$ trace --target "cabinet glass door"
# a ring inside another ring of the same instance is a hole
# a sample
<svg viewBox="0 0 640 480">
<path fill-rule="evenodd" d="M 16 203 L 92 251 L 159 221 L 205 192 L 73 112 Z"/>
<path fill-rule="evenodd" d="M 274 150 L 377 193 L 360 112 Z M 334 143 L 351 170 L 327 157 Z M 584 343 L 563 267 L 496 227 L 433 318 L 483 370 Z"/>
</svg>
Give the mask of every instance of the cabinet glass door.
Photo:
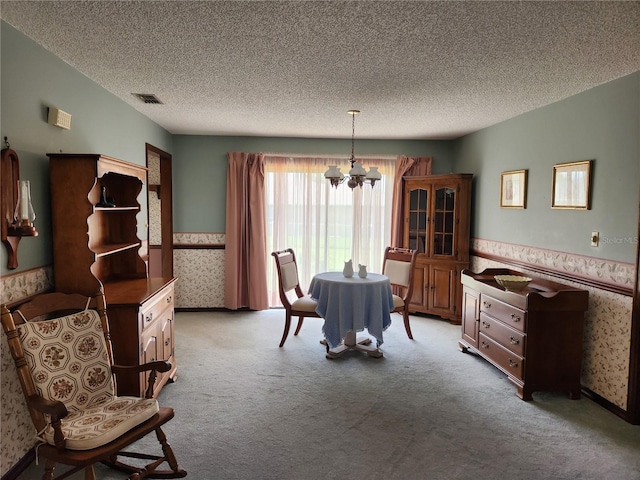
<svg viewBox="0 0 640 480">
<path fill-rule="evenodd" d="M 456 193 L 455 189 L 447 187 L 444 187 L 435 189 L 434 226 L 434 236 L 433 255 L 443 255 L 452 256 L 454 253 L 454 235 L 455 213 L 455 201 Z"/>
<path fill-rule="evenodd" d="M 428 190 L 422 189 L 415 189 L 410 191 L 409 198 L 409 243 L 408 248 L 416 250 L 419 253 L 426 253 L 427 249 L 427 236 L 428 214 Z"/>
</svg>

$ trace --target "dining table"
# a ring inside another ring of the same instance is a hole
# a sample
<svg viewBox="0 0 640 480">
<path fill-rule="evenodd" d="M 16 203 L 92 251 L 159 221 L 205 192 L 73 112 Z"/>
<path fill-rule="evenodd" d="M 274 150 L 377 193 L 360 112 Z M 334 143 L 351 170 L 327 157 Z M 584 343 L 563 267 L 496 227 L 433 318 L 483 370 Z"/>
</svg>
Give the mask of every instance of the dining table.
<svg viewBox="0 0 640 480">
<path fill-rule="evenodd" d="M 366 352 L 368 356 L 378 358 L 384 356 L 379 347 L 383 344 L 383 333 L 391 324 L 391 312 L 393 308 L 393 298 L 389 278 L 383 274 L 369 273 L 363 278 L 357 275 L 345 277 L 342 272 L 324 272 L 316 274 L 312 279 L 309 288 L 309 295 L 317 301 L 316 312 L 324 319 L 323 332 L 327 347 L 327 358 L 336 358 L 349 350 L 357 350 Z M 357 339 L 356 333 L 366 330 L 377 340 L 374 347 L 370 338 Z"/>
</svg>

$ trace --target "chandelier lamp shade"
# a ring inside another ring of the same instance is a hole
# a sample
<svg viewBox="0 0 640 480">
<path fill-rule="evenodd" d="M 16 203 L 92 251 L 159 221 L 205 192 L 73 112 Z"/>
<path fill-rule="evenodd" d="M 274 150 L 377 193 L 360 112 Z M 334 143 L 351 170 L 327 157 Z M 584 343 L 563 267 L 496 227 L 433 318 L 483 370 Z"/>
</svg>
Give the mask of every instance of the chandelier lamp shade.
<svg viewBox="0 0 640 480">
<path fill-rule="evenodd" d="M 358 110 L 350 110 L 346 113 L 352 115 L 352 126 L 351 149 L 351 154 L 349 160 L 351 168 L 347 175 L 343 174 L 340 170 L 337 165 L 330 165 L 324 175 L 330 182 L 332 186 L 336 187 L 341 184 L 346 180 L 349 187 L 353 189 L 357 186 L 362 187 L 363 184 L 368 183 L 373 187 L 376 181 L 380 180 L 382 176 L 377 167 L 370 167 L 368 172 L 363 166 L 361 162 L 356 161 L 354 153 L 355 121 L 355 116 L 361 112 Z"/>
</svg>

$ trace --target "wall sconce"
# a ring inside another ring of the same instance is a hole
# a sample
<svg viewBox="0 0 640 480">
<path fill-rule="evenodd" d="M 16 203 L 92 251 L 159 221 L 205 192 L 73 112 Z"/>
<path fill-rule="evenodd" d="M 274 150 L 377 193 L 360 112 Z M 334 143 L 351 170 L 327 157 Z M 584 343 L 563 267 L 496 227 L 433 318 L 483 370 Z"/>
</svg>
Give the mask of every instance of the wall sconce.
<svg viewBox="0 0 640 480">
<path fill-rule="evenodd" d="M 17 254 L 18 245 L 22 237 L 39 235 L 33 224 L 36 216 L 31 202 L 30 187 L 30 181 L 19 179 L 19 160 L 16 152 L 9 148 L 9 144 L 5 136 L 6 148 L 1 151 L 1 170 L 0 174 L 1 184 L 1 200 L 0 209 L 2 214 L 1 225 L 1 240 L 7 249 L 8 258 L 7 269 L 14 269 L 18 267 Z"/>
</svg>

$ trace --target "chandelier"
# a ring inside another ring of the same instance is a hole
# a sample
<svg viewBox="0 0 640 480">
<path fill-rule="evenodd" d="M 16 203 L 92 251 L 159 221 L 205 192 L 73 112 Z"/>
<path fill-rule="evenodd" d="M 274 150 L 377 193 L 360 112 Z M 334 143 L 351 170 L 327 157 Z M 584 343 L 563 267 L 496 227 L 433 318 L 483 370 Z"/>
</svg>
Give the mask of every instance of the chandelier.
<svg viewBox="0 0 640 480">
<path fill-rule="evenodd" d="M 370 167 L 369 171 L 366 171 L 361 162 L 357 162 L 354 155 L 355 118 L 360 112 L 359 110 L 350 110 L 346 113 L 352 115 L 352 126 L 351 149 L 351 154 L 349 160 L 351 168 L 348 174 L 344 175 L 336 165 L 330 165 L 324 175 L 326 179 L 330 180 L 331 185 L 335 187 L 347 180 L 347 185 L 352 189 L 359 185 L 361 188 L 364 183 L 370 183 L 373 188 L 376 181 L 380 180 L 382 176 L 377 167 Z"/>
</svg>

